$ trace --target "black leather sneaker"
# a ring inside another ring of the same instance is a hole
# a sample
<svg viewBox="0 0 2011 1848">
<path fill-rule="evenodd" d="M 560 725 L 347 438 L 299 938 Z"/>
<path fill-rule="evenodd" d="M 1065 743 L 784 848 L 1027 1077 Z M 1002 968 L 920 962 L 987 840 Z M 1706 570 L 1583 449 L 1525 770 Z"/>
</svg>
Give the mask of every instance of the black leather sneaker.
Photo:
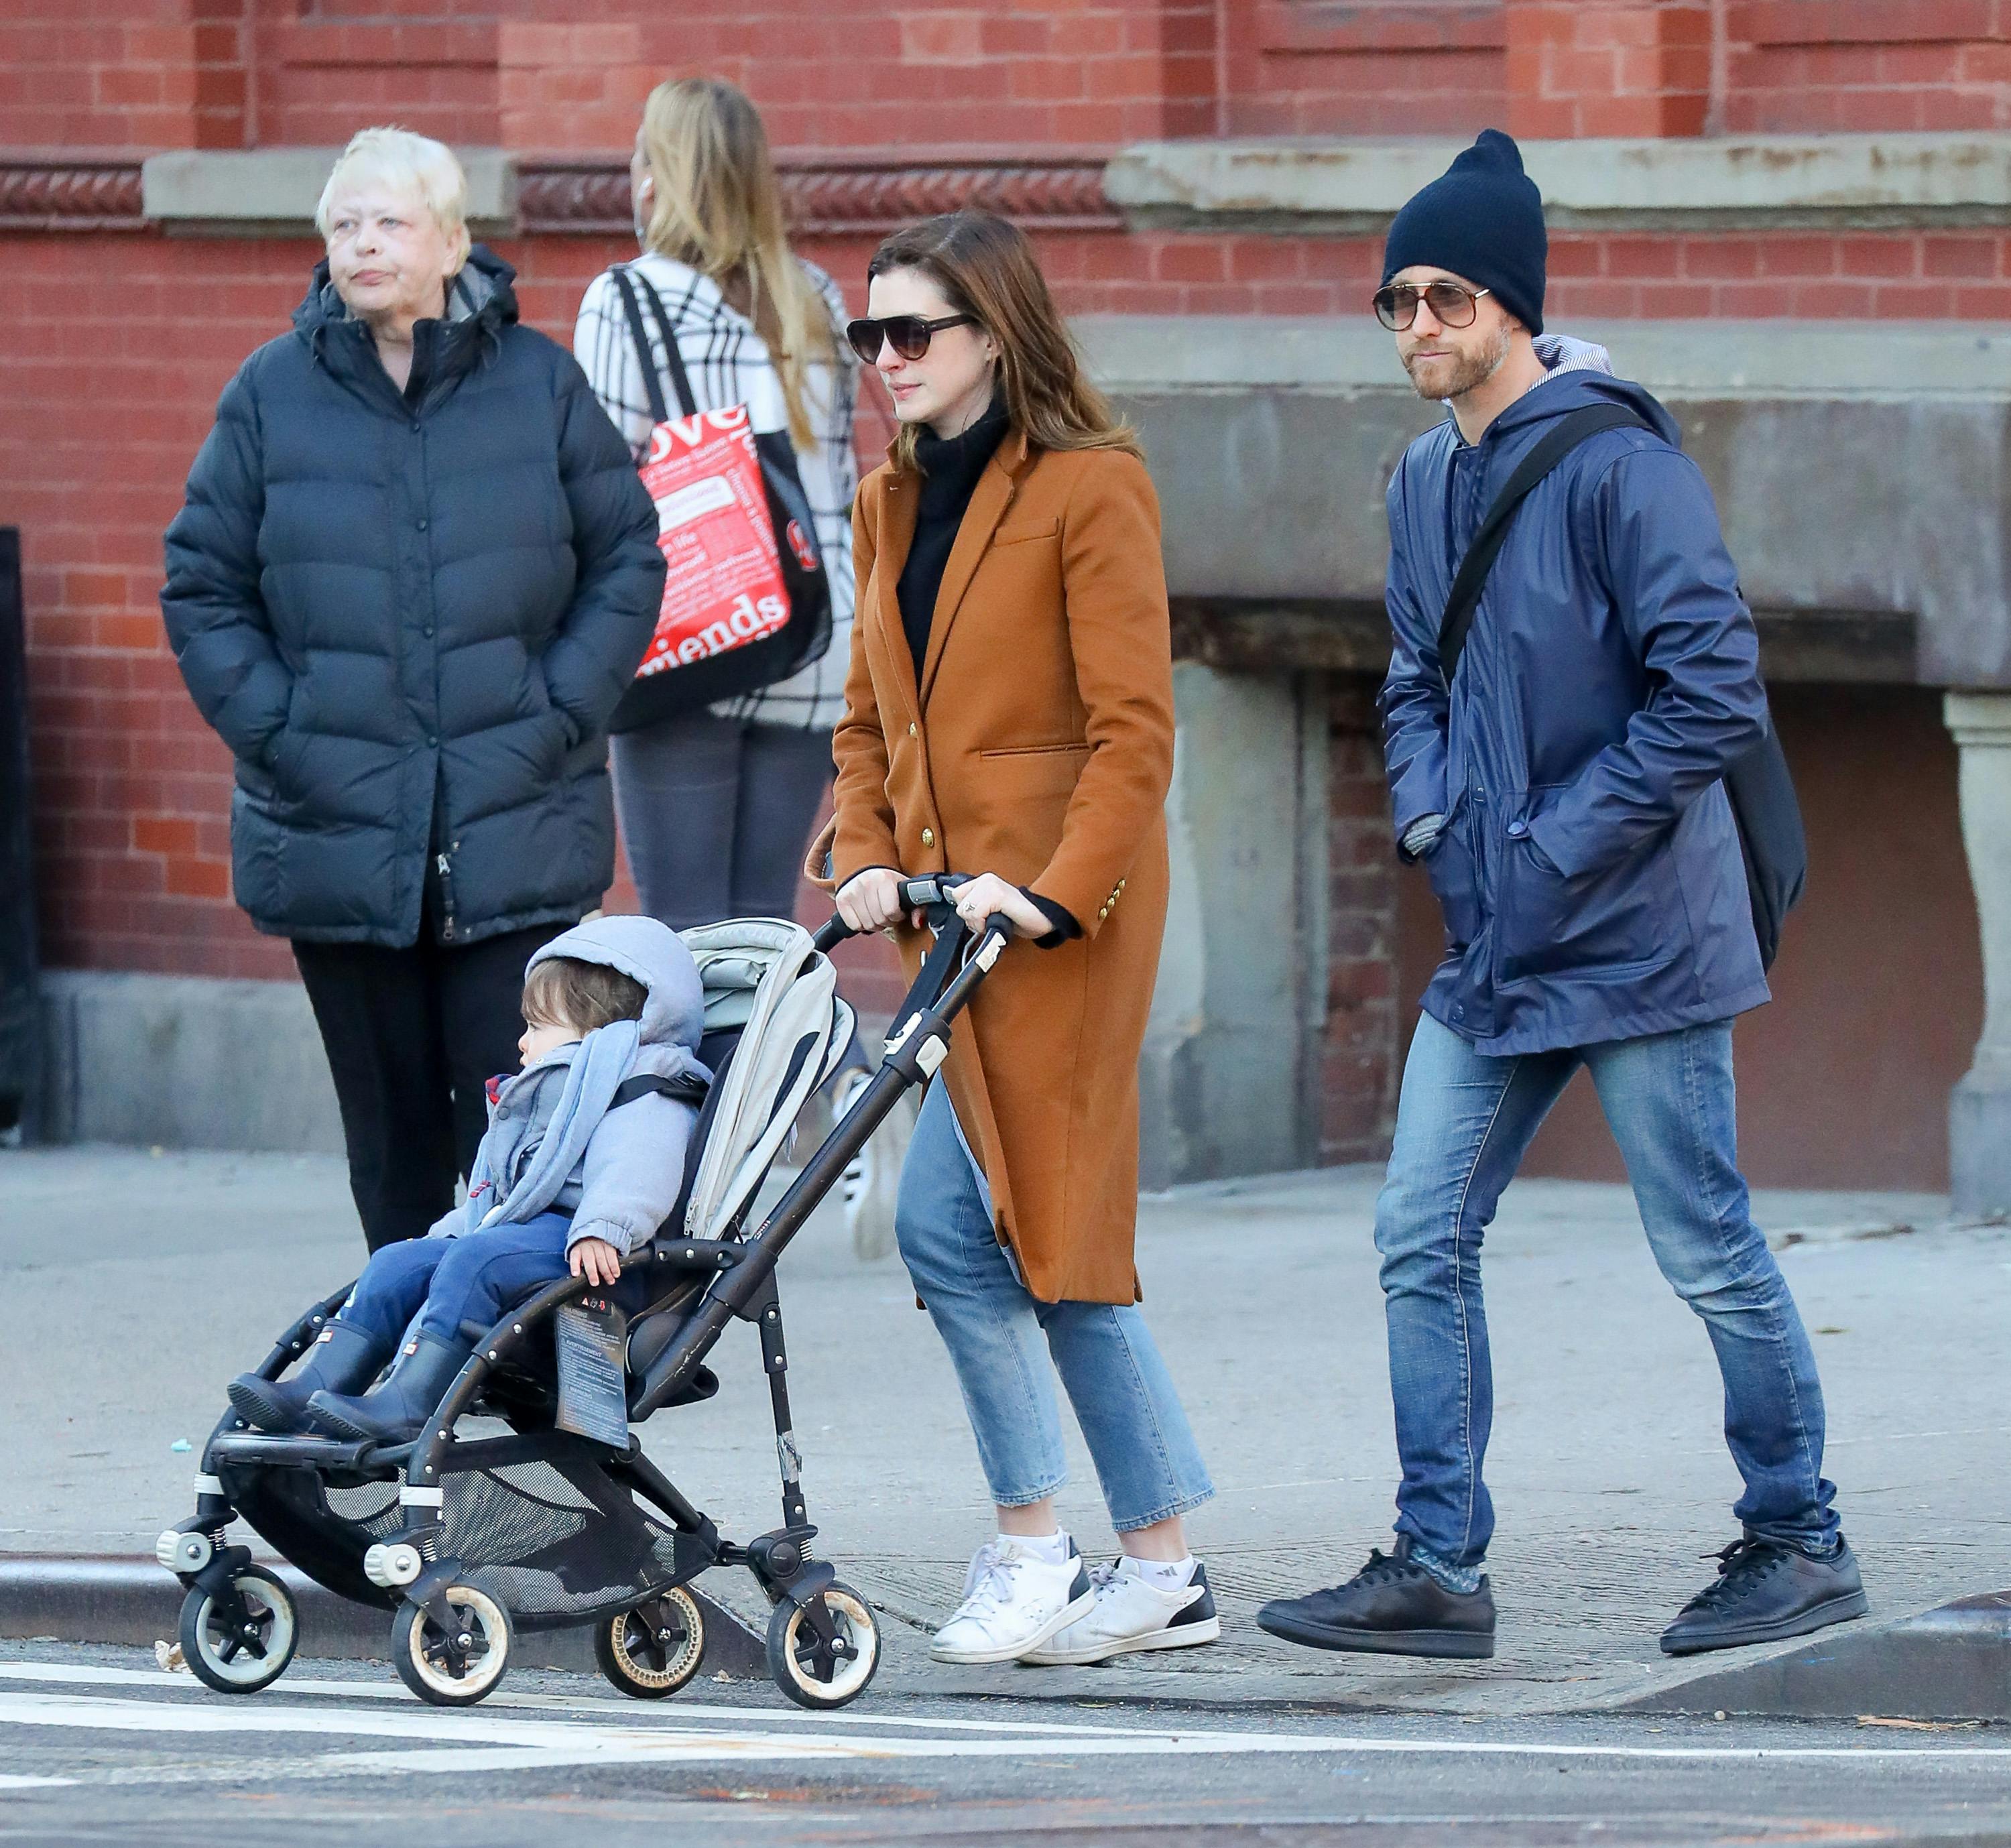
<svg viewBox="0 0 2011 1848">
<path fill-rule="evenodd" d="M 1664 1653 L 1679 1655 L 1785 1640 L 1865 1615 L 1867 1607 L 1856 1558 L 1841 1539 L 1835 1554 L 1817 1558 L 1777 1541 L 1748 1536 L 1722 1550 L 1717 1579 L 1694 1597 L 1660 1638 Z"/>
<path fill-rule="evenodd" d="M 1269 1633 L 1309 1647 L 1337 1650 L 1473 1659 L 1490 1658 L 1494 1652 L 1495 1609 L 1489 1582 L 1483 1576 L 1475 1592 L 1463 1594 L 1447 1590 L 1423 1566 L 1411 1561 L 1409 1536 L 1400 1536 L 1391 1555 L 1374 1549 L 1361 1572 L 1344 1584 L 1296 1598 L 1272 1601 L 1260 1608 L 1256 1621 Z"/>
</svg>

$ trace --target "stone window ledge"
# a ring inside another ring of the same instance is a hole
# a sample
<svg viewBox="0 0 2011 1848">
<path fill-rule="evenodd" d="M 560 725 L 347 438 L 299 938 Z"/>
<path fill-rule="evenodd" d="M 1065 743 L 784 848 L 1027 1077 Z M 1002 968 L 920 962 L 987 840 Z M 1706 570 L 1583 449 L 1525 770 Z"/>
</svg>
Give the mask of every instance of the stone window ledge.
<svg viewBox="0 0 2011 1848">
<path fill-rule="evenodd" d="M 141 169 L 142 215 L 172 234 L 311 237 L 315 208 L 340 148 L 294 147 L 246 151 L 183 150 L 155 155 L 144 159 Z M 455 150 L 468 178 L 469 229 L 478 237 L 508 234 L 517 216 L 517 178 L 514 165 L 501 149 L 493 148 L 463 148 Z"/>
<path fill-rule="evenodd" d="M 1940 322 L 1774 320 L 1583 320 L 1554 318 L 1551 329 L 1607 346 L 1616 370 L 1671 399 L 1816 398 L 2002 404 L 2011 398 L 2011 326 Z M 1374 322 L 1365 305 L 1356 321 L 1319 316 L 1103 314 L 1078 316 L 1073 323 L 1098 383 L 1112 392 L 1244 394 L 1264 391 L 1347 395 L 1381 391 L 1408 398 L 1410 389 L 1395 358 L 1392 336 Z"/>
<path fill-rule="evenodd" d="M 1525 141 L 1525 166 L 1542 190 L 1553 228 L 1601 230 L 1878 227 L 2011 223 L 2011 134 L 1892 134 Z M 1143 142 L 1121 151 L 1105 172 L 1105 193 L 1133 227 L 1379 235 L 1406 198 L 1446 169 L 1462 141 L 1308 139 Z"/>
<path fill-rule="evenodd" d="M 82 229 L 154 224 L 171 234 L 212 236 L 311 236 L 315 206 L 338 151 L 333 148 L 287 148 L 249 151 L 184 151 L 156 155 L 127 169 L 55 158 L 0 157 L 0 228 Z M 875 233 L 918 216 L 977 204 L 1049 230 L 1119 230 L 1123 223 L 1102 194 L 1103 156 L 1098 151 L 1068 148 L 949 151 L 902 148 L 826 153 L 785 151 L 778 157 L 785 204 L 793 227 L 803 233 Z M 628 235 L 632 231 L 626 158 L 620 155 L 547 157 L 487 147 L 457 149 L 469 179 L 471 229 L 479 237 L 529 234 Z"/>
</svg>

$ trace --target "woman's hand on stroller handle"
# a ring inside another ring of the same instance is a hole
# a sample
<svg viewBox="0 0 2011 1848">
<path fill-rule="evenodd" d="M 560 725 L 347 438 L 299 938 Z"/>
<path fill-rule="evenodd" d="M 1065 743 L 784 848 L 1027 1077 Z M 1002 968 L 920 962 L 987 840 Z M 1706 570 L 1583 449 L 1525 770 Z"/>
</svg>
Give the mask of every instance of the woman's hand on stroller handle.
<svg viewBox="0 0 2011 1848">
<path fill-rule="evenodd" d="M 927 874 L 910 878 L 889 867 L 872 867 L 856 874 L 835 894 L 836 916 L 816 935 L 819 948 L 828 951 L 847 938 L 889 928 L 905 917 L 912 928 L 919 929 L 927 921 L 930 907 L 952 907 L 974 935 L 991 931 L 1003 944 L 1016 935 L 1041 935 L 1049 928 L 1048 921 L 1020 890 L 997 875 Z"/>
<path fill-rule="evenodd" d="M 847 881 L 835 896 L 836 910 L 851 935 L 867 934 L 886 928 L 898 921 L 906 911 L 910 925 L 919 929 L 923 921 L 922 899 L 909 899 L 906 888 L 911 883 L 892 867 L 877 867 L 864 870 Z"/>
<path fill-rule="evenodd" d="M 948 896 L 959 916 L 974 934 L 981 934 L 994 917 L 1002 917 L 1016 934 L 1034 938 L 1046 935 L 1051 927 L 1047 919 L 1020 888 L 995 874 L 984 873 L 962 881 Z"/>
</svg>

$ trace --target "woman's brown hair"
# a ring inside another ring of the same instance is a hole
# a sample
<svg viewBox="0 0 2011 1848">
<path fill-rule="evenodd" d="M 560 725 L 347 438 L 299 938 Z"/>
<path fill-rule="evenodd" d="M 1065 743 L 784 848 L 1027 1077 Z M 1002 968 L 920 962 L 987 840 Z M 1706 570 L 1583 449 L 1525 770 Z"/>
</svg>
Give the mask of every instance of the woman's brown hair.
<svg viewBox="0 0 2011 1848">
<path fill-rule="evenodd" d="M 644 103 L 641 144 L 653 184 L 653 199 L 642 237 L 646 247 L 698 271 L 719 285 L 729 304 L 750 320 L 770 351 L 784 395 L 792 435 L 800 447 L 816 438 L 808 411 L 806 369 L 813 361 L 846 364 L 824 297 L 788 246 L 780 185 L 761 118 L 752 101 L 736 87 L 718 79 L 692 78 L 657 84 Z"/>
<path fill-rule="evenodd" d="M 998 345 L 998 373 L 1011 427 L 1040 448 L 1058 450 L 1110 449 L 1142 454 L 1136 435 L 1086 376 L 1080 355 L 1056 307 L 1028 239 L 1007 220 L 987 211 L 966 209 L 919 221 L 896 230 L 881 243 L 868 265 L 868 280 L 895 270 L 914 270 L 934 283 L 954 312 L 970 314 Z M 903 468 L 913 468 L 916 426 L 904 424 L 897 439 L 896 458 Z"/>
</svg>

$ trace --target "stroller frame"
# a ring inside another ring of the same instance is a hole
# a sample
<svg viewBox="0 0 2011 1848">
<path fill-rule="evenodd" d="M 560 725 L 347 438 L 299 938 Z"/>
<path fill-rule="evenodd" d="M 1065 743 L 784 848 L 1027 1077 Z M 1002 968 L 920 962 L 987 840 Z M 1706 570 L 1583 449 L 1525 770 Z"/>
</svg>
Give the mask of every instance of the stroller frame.
<svg viewBox="0 0 2011 1848">
<path fill-rule="evenodd" d="M 730 1540 L 648 1458 L 632 1430 L 625 1450 L 544 1425 L 499 1437 L 456 1437 L 455 1423 L 542 1333 L 555 1312 L 594 1290 L 584 1277 L 553 1282 L 504 1315 L 477 1346 L 417 1440 L 407 1446 L 254 1431 L 227 1412 L 205 1446 L 194 1515 L 159 1536 L 156 1555 L 185 1587 L 180 1640 L 188 1666 L 220 1692 L 254 1692 L 277 1679 L 291 1659 L 299 1633 L 290 1593 L 225 1531 L 268 1480 L 314 1479 L 324 1515 L 328 1487 L 397 1481 L 400 1526 L 354 1558 L 355 1542 L 301 1548 L 294 1564 L 340 1596 L 394 1611 L 393 1661 L 412 1691 L 435 1704 L 469 1704 L 493 1690 L 507 1666 L 510 1633 L 593 1624 L 602 1671 L 622 1691 L 646 1698 L 674 1692 L 696 1674 L 703 1654 L 703 1615 L 682 1586 L 717 1565 L 748 1568 L 774 1608 L 766 1643 L 770 1672 L 785 1694 L 810 1707 L 840 1707 L 863 1691 L 878 1663 L 877 1631 L 869 1605 L 815 1554 L 791 1411 L 778 1267 L 782 1252 L 905 1092 L 931 1079 L 947 1055 L 952 1026 L 1014 935 L 1002 915 L 973 933 L 954 911 L 955 874 L 903 881 L 902 905 L 925 913 L 937 941 L 899 1013 L 880 1067 L 753 1233 L 739 1234 L 751 1200 L 717 1238 L 658 1237 L 631 1257 L 663 1280 L 639 1320 L 694 1286 L 696 1297 L 674 1337 L 638 1375 L 624 1368 L 629 1419 L 711 1396 L 717 1384 L 701 1363 L 735 1319 L 756 1326 L 769 1387 L 781 1481 L 781 1525 L 742 1544 Z M 668 1522 L 672 1558 L 614 1608 L 562 1615 L 518 1614 L 463 1583 L 468 1566 L 443 1549 L 447 1480 L 461 1473 L 520 1463 L 593 1464 Z M 280 1335 L 257 1371 L 274 1380 L 309 1348 L 350 1294 L 349 1285 L 321 1299 Z M 835 916 L 811 940 L 820 953 L 856 934 Z M 625 1651 L 625 1637 L 654 1653 L 654 1666 Z M 682 1642 L 674 1665 L 663 1651 Z"/>
</svg>

